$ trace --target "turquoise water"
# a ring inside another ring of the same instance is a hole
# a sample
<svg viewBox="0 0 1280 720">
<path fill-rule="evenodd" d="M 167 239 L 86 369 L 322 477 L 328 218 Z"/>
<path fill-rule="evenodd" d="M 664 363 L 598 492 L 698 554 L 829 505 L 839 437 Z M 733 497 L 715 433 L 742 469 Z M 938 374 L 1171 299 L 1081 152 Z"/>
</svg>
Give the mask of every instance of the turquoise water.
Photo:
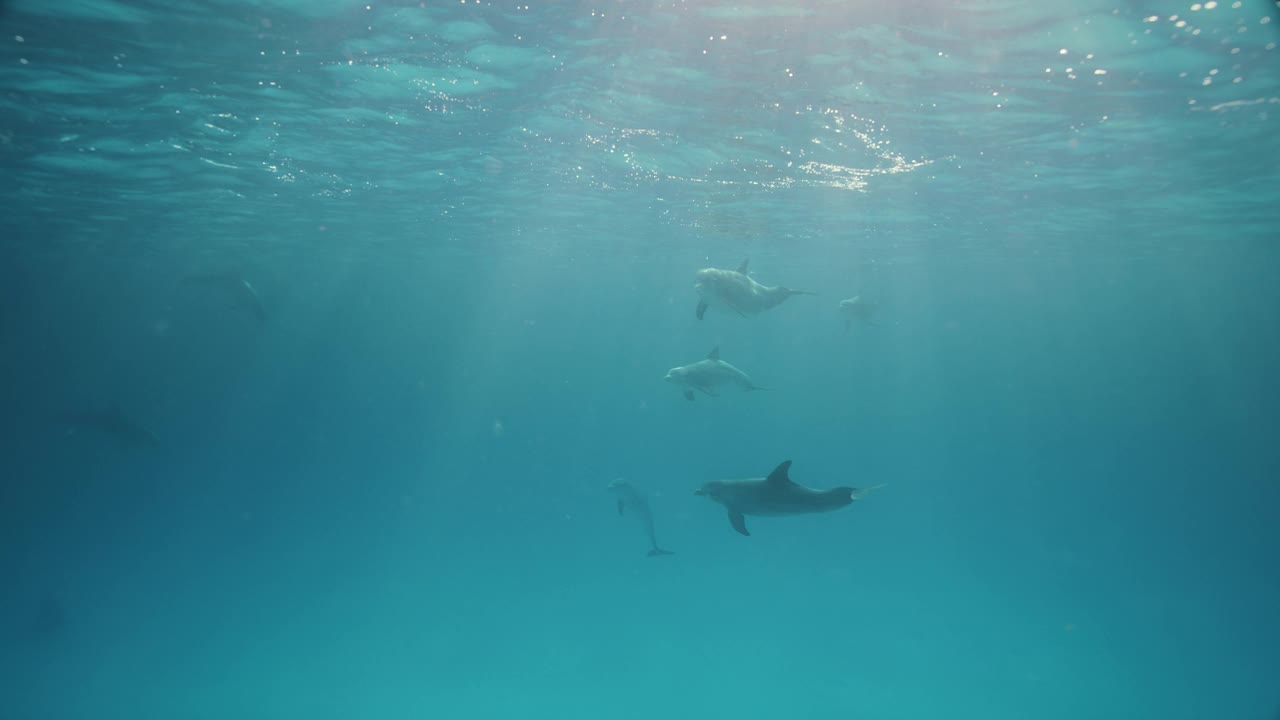
<svg viewBox="0 0 1280 720">
<path fill-rule="evenodd" d="M 1266 2 L 618 2 L 534 4 L 457 2 L 20 0 L 0 4 L 0 368 L 5 409 L 0 489 L 0 720 L 365 718 L 1274 719 L 1280 711 L 1280 322 L 1280 49 L 1280 14 Z M 761 477 L 789 458 L 794 482 L 817 488 L 886 485 L 846 509 L 798 517 L 747 517 L 751 537 L 733 532 L 722 508 L 692 492 L 708 480 Z M 695 272 L 748 259 L 754 280 L 812 292 L 747 319 L 721 306 L 696 319 Z M 683 395 L 662 377 L 715 348 L 769 391 Z M 648 493 L 660 544 L 676 554 L 653 559 L 639 522 L 618 515 L 607 485 L 619 477 Z M 872 321 L 845 325 L 837 303 L 854 295 L 876 304 Z"/>
</svg>

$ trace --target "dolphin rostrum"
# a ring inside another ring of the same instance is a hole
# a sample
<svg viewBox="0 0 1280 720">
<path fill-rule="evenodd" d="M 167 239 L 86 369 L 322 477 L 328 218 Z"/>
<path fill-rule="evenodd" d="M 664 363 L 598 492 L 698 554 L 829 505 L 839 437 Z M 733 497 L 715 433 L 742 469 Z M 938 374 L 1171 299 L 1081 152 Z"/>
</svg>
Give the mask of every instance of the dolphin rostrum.
<svg viewBox="0 0 1280 720">
<path fill-rule="evenodd" d="M 708 481 L 693 493 L 707 497 L 726 508 L 730 524 L 736 531 L 745 536 L 750 535 L 745 523 L 745 515 L 762 516 L 785 516 L 833 511 L 848 505 L 883 485 L 878 485 L 864 489 L 842 487 L 820 490 L 800 486 L 791 481 L 788 474 L 791 460 L 783 461 L 767 478 Z"/>
<path fill-rule="evenodd" d="M 849 330 L 855 320 L 875 326 L 879 326 L 872 316 L 877 307 L 877 303 L 864 299 L 860 296 L 856 296 L 840 301 L 839 308 L 844 317 L 845 329 Z"/>
<path fill-rule="evenodd" d="M 755 385 L 747 374 L 730 364 L 720 359 L 719 346 L 715 346 L 705 359 L 685 366 L 676 367 L 669 370 L 664 380 L 686 388 L 683 394 L 687 400 L 694 401 L 694 389 L 713 397 L 718 397 L 717 387 L 725 384 L 736 385 L 747 391 L 764 390 L 770 389 Z"/>
<path fill-rule="evenodd" d="M 781 286 L 764 286 L 748 276 L 748 260 L 744 260 L 736 271 L 713 268 L 703 268 L 695 274 L 695 290 L 700 298 L 695 312 L 699 320 L 703 319 L 706 310 L 713 305 L 722 305 L 731 309 L 743 317 L 758 314 L 777 306 L 793 295 L 815 295 L 816 293 L 794 290 Z"/>
<path fill-rule="evenodd" d="M 70 428 L 93 430 L 113 438 L 120 444 L 127 447 L 137 447 L 142 446 L 157 447 L 161 444 L 159 439 L 152 431 L 125 415 L 117 404 L 112 404 L 107 410 L 66 413 L 59 416 L 59 421 Z"/>
<path fill-rule="evenodd" d="M 651 548 L 648 553 L 649 557 L 675 554 L 673 552 L 661 548 L 657 545 L 652 513 L 647 498 L 626 480 L 616 479 L 609 484 L 608 488 L 617 495 L 617 507 L 619 515 L 624 515 L 629 507 L 633 515 L 639 519 L 643 526 L 651 544 Z"/>
</svg>

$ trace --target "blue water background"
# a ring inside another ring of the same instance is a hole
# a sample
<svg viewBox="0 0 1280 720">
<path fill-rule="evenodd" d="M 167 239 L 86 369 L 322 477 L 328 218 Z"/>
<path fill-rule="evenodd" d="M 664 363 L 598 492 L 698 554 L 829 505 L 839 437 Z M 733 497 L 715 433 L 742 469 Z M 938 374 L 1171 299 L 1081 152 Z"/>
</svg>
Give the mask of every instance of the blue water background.
<svg viewBox="0 0 1280 720">
<path fill-rule="evenodd" d="M 23 0 L 0 5 L 0 300 L 3 443 L 0 489 L 0 720 L 151 718 L 1258 718 L 1280 713 L 1280 322 L 1280 57 L 1275 9 L 1262 2 L 891 3 L 562 3 L 140 2 Z M 748 518 L 753 537 L 734 534 L 720 509 L 691 492 L 707 479 L 760 477 L 790 458 L 793 480 L 813 487 L 887 485 L 849 509 L 805 518 Z M 694 271 L 749 260 L 756 280 L 813 291 L 749 321 L 720 311 L 695 320 Z M 772 391 L 686 400 L 661 377 L 714 348 Z M 159 448 L 127 448 L 57 417 L 116 405 L 157 434 Z M 659 539 L 677 555 L 650 560 L 640 527 L 617 514 L 605 486 L 619 476 L 652 493 Z M 184 277 L 212 271 L 250 279 L 267 313 L 262 322 L 233 294 L 191 286 Z M 857 294 L 879 301 L 878 324 L 844 328 L 836 302 Z"/>
</svg>

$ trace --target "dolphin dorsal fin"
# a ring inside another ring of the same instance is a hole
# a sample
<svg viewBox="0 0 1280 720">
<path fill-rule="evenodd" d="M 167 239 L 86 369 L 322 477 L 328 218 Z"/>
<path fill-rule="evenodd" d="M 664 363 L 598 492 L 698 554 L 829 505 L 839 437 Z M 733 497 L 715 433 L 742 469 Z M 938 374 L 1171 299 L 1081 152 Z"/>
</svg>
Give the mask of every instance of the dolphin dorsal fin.
<svg viewBox="0 0 1280 720">
<path fill-rule="evenodd" d="M 720 351 L 719 346 L 715 346 L 710 352 L 707 357 L 711 360 L 716 361 L 720 361 Z"/>
<path fill-rule="evenodd" d="M 789 477 L 788 472 L 792 461 L 788 460 L 783 462 L 772 471 L 766 480 L 771 485 L 789 485 L 793 484 Z"/>
<path fill-rule="evenodd" d="M 744 259 L 738 268 L 737 272 L 744 275 L 748 274 L 749 257 L 748 259 Z"/>
</svg>

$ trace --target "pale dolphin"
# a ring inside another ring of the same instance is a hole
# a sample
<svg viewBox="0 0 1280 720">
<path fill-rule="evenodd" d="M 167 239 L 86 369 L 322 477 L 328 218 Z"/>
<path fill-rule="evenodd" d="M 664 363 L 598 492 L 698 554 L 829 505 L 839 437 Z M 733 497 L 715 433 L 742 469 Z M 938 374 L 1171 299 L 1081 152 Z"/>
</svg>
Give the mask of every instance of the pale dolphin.
<svg viewBox="0 0 1280 720">
<path fill-rule="evenodd" d="M 617 508 L 619 515 L 623 515 L 629 507 L 633 516 L 639 518 L 651 543 L 651 549 L 648 553 L 649 557 L 675 554 L 671 551 L 662 549 L 657 545 L 652 513 L 647 498 L 626 480 L 616 479 L 609 484 L 608 489 L 617 495 Z"/>
<path fill-rule="evenodd" d="M 265 308 L 256 290 L 249 281 L 237 273 L 205 273 L 188 275 L 182 279 L 184 283 L 192 285 L 200 285 L 220 289 L 231 294 L 237 302 L 241 303 L 253 313 L 259 322 L 266 322 L 268 318 Z"/>
<path fill-rule="evenodd" d="M 736 385 L 747 391 L 765 390 L 770 389 L 755 385 L 747 374 L 730 364 L 721 360 L 718 346 L 716 345 L 705 359 L 689 365 L 676 367 L 669 370 L 664 380 L 686 388 L 683 394 L 686 399 L 694 401 L 694 389 L 713 397 L 718 397 L 717 387 L 724 385 Z"/>
<path fill-rule="evenodd" d="M 112 438 L 122 445 L 128 447 L 137 447 L 142 446 L 157 447 L 161 444 L 159 438 L 150 430 L 125 415 L 117 404 L 113 404 L 104 411 L 94 411 L 65 413 L 57 417 L 59 421 L 71 429 L 83 429 L 96 431 Z"/>
<path fill-rule="evenodd" d="M 816 293 L 794 290 L 781 286 L 764 286 L 748 276 L 748 260 L 744 260 L 736 271 L 713 268 L 703 268 L 695 274 L 695 290 L 700 297 L 696 310 L 696 317 L 701 320 L 709 306 L 721 305 L 731 309 L 743 317 L 758 314 L 777 306 L 793 295 L 815 295 Z"/>
<path fill-rule="evenodd" d="M 721 480 L 704 483 L 694 494 L 707 497 L 726 508 L 730 524 L 736 531 L 745 536 L 750 536 L 745 523 L 745 515 L 762 516 L 785 516 L 833 511 L 848 505 L 883 485 L 878 485 L 864 489 L 842 487 L 820 490 L 803 487 L 791 481 L 788 475 L 791 460 L 782 462 L 767 478 L 739 480 Z"/>
<path fill-rule="evenodd" d="M 855 320 L 875 326 L 880 326 L 872 317 L 879 304 L 865 299 L 860 296 L 856 296 L 840 301 L 839 308 L 844 318 L 845 328 L 847 332 Z"/>
</svg>

